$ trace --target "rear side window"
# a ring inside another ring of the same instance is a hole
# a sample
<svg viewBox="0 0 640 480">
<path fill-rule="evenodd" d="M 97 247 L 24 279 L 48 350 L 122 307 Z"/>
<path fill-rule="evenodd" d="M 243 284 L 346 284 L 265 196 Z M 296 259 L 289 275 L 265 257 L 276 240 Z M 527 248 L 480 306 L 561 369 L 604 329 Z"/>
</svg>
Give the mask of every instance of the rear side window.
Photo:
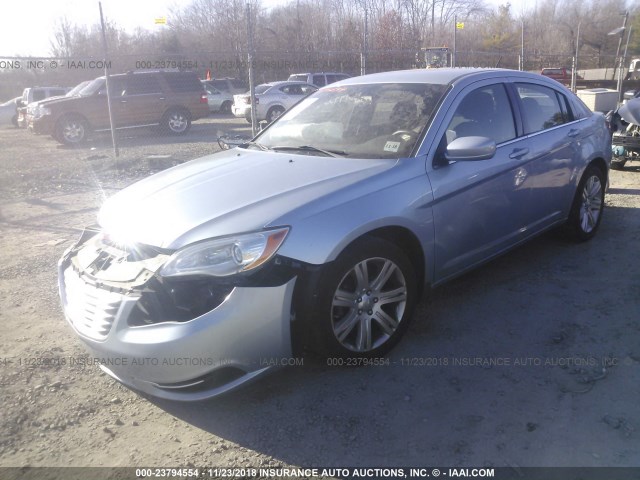
<svg viewBox="0 0 640 480">
<path fill-rule="evenodd" d="M 134 76 L 127 78 L 125 95 L 137 95 L 146 94 L 163 93 L 157 77 L 149 75 L 144 75 L 142 76 Z"/>
<path fill-rule="evenodd" d="M 548 87 L 534 84 L 524 84 L 520 83 L 516 85 L 516 90 L 521 101 L 521 109 L 524 122 L 525 134 L 529 134 L 544 130 L 567 122 L 566 103 L 564 114 L 559 100 L 559 96 L 556 91 Z"/>
<path fill-rule="evenodd" d="M 185 92 L 203 92 L 204 89 L 202 84 L 195 74 L 190 74 L 179 72 L 166 72 L 162 74 L 170 89 L 174 92 L 180 93 Z M 215 88 L 219 87 L 214 83 Z"/>
<path fill-rule="evenodd" d="M 297 85 L 289 85 L 281 87 L 279 90 L 288 95 L 302 95 L 302 91 L 301 86 L 296 84 Z"/>
</svg>

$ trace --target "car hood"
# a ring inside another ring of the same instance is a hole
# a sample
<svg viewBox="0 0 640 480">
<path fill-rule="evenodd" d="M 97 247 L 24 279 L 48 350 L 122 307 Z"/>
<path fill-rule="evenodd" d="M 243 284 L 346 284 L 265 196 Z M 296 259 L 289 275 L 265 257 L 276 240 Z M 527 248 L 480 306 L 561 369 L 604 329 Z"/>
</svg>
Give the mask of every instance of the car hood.
<svg viewBox="0 0 640 480">
<path fill-rule="evenodd" d="M 623 105 L 618 109 L 618 113 L 622 119 L 629 123 L 640 125 L 640 98 L 634 98 L 629 100 Z"/>
<path fill-rule="evenodd" d="M 288 213 L 314 200 L 393 167 L 395 160 L 353 159 L 261 152 L 237 148 L 194 160 L 152 176 L 121 191 L 106 201 L 99 214 L 99 222 L 104 231 L 122 241 L 140 243 L 168 249 L 176 249 L 194 242 L 215 237 L 261 229 L 268 226 Z"/>
</svg>

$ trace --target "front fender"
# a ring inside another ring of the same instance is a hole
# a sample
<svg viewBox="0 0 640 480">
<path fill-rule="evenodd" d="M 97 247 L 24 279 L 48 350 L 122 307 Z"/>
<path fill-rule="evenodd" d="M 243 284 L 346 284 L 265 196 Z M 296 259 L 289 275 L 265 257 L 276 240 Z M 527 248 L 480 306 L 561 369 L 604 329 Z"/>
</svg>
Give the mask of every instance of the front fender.
<svg viewBox="0 0 640 480">
<path fill-rule="evenodd" d="M 358 238 L 372 231 L 387 227 L 401 227 L 411 232 L 418 240 L 421 246 L 426 263 L 433 258 L 434 238 L 434 227 L 431 206 L 433 197 L 428 179 L 425 174 L 400 183 L 342 202 L 332 199 L 322 199 L 323 205 L 331 205 L 314 213 L 303 217 L 301 212 L 290 217 L 286 216 L 274 223 L 288 224 L 293 226 L 289 236 L 280 250 L 278 254 L 310 264 L 321 265 L 335 260 L 344 249 Z M 427 274 L 426 281 L 431 281 L 429 269 L 424 269 Z"/>
</svg>

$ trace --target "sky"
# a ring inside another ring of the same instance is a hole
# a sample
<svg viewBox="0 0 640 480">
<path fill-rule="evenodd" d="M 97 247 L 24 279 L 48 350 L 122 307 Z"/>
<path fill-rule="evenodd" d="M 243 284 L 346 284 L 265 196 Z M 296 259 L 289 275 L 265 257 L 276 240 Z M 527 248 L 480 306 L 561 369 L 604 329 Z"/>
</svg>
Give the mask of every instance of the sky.
<svg viewBox="0 0 640 480">
<path fill-rule="evenodd" d="M 24 0 L 20 1 L 11 1 L 2 7 L 3 21 L 0 30 L 0 59 L 15 56 L 50 56 L 52 38 L 56 23 L 62 17 L 66 17 L 71 24 L 91 25 L 99 22 L 99 9 L 97 0 Z M 102 0 L 102 6 L 105 17 L 113 21 L 119 26 L 131 32 L 139 27 L 152 31 L 166 26 L 153 24 L 156 17 L 167 17 L 170 22 L 170 6 L 185 4 L 190 0 Z M 262 0 L 263 4 L 266 8 L 287 3 L 292 0 Z M 519 12 L 524 0 L 508 0 L 512 4 L 512 12 Z M 507 0 L 485 0 L 488 5 L 493 6 L 504 4 Z M 9 19 L 21 19 L 13 22 Z"/>
</svg>

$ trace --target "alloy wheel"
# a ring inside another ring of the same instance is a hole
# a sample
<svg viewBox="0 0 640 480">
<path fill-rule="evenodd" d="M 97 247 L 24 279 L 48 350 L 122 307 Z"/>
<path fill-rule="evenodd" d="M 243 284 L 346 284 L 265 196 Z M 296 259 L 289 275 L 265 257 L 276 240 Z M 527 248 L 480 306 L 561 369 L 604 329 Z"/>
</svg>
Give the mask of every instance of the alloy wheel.
<svg viewBox="0 0 640 480">
<path fill-rule="evenodd" d="M 363 260 L 354 266 L 341 280 L 334 294 L 331 307 L 331 317 L 333 332 L 337 340 L 344 348 L 356 352 L 366 352 L 376 349 L 389 340 L 399 327 L 404 313 L 407 301 L 407 287 L 406 280 L 400 268 L 392 260 L 377 257 Z"/>
</svg>

